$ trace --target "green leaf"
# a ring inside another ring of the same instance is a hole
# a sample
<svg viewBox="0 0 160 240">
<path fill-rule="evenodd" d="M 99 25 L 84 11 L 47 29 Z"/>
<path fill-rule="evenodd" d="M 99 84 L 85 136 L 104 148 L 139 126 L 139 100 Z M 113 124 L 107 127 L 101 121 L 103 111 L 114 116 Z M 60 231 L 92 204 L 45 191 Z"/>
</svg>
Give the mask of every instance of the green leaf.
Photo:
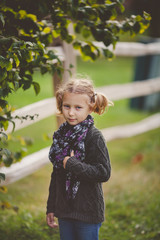
<svg viewBox="0 0 160 240">
<path fill-rule="evenodd" d="M 4 139 L 5 138 L 6 141 L 8 138 L 7 134 L 3 133 L 5 132 L 0 132 L 1 136 L 2 134 Z"/>
<path fill-rule="evenodd" d="M 70 69 L 74 68 L 74 66 L 75 65 L 71 64 L 69 66 Z"/>
<path fill-rule="evenodd" d="M 17 91 L 19 88 L 19 82 L 18 81 L 14 81 L 14 89 Z"/>
<path fill-rule="evenodd" d="M 31 19 L 35 22 L 37 21 L 37 16 L 33 14 L 27 14 L 27 17 Z"/>
<path fill-rule="evenodd" d="M 7 77 L 7 73 L 6 69 L 1 69 L 1 66 L 0 68 L 0 82 L 1 82 Z"/>
<path fill-rule="evenodd" d="M 17 213 L 19 211 L 19 207 L 15 206 L 12 206 L 13 210 Z"/>
<path fill-rule="evenodd" d="M 13 158 L 11 157 L 6 157 L 3 161 L 6 167 L 7 167 L 11 166 L 13 162 Z"/>
<path fill-rule="evenodd" d="M 109 59 L 111 59 L 115 56 L 114 55 L 111 51 L 107 49 L 103 49 L 103 55 Z"/>
<path fill-rule="evenodd" d="M 85 27 L 84 27 L 82 31 L 82 34 L 84 38 L 88 38 L 91 34 L 91 32 L 89 28 Z"/>
<path fill-rule="evenodd" d="M 12 88 L 10 87 L 8 83 L 6 83 L 6 86 L 0 89 L 0 93 L 1 97 L 5 98 L 6 97 L 10 94 L 9 93 L 13 92 L 12 91 Z"/>
<path fill-rule="evenodd" d="M 76 33 L 80 33 L 84 25 L 82 24 L 84 23 L 78 22 L 74 24 L 74 29 Z"/>
<path fill-rule="evenodd" d="M 112 12 L 112 17 L 111 15 L 110 19 L 113 20 L 117 17 L 117 13 L 116 9 L 113 9 Z"/>
<path fill-rule="evenodd" d="M 81 48 L 83 53 L 87 56 L 90 56 L 91 54 L 91 47 L 89 45 L 85 45 L 85 46 Z"/>
<path fill-rule="evenodd" d="M 7 188 L 4 186 L 0 186 L 0 192 L 5 193 L 7 193 Z M 0 174 L 0 182 L 1 182 L 1 172 Z M 2 180 L 6 180 L 4 179 L 2 179 Z"/>
<path fill-rule="evenodd" d="M 28 51 L 26 55 L 25 54 L 26 60 L 27 62 L 31 62 L 33 59 L 32 51 Z"/>
<path fill-rule="evenodd" d="M 143 14 L 144 18 L 149 21 L 151 21 L 152 17 L 151 19 L 150 13 L 149 15 L 148 13 L 144 11 Z"/>
<path fill-rule="evenodd" d="M 43 29 L 43 33 L 47 34 L 51 32 L 51 31 L 50 27 L 46 27 Z"/>
<path fill-rule="evenodd" d="M 121 0 L 117 0 L 118 6 L 120 8 L 121 12 L 124 12 L 125 8 L 121 2 L 119 1 Z"/>
<path fill-rule="evenodd" d="M 73 41 L 74 37 L 73 35 L 67 35 L 65 39 L 67 43 L 71 43 Z"/>
<path fill-rule="evenodd" d="M 12 207 L 10 203 L 6 201 L 3 201 L 3 203 L 2 201 L 0 205 L 2 209 L 10 209 Z"/>
<path fill-rule="evenodd" d="M 34 47 L 32 46 L 34 46 L 32 42 L 28 41 L 26 42 L 26 46 Z"/>
<path fill-rule="evenodd" d="M 11 155 L 11 151 L 5 148 L 3 150 L 3 154 L 4 154 L 8 157 L 12 156 Z"/>
<path fill-rule="evenodd" d="M 51 138 L 52 138 L 50 134 L 43 134 L 43 139 L 46 141 L 51 140 Z"/>
<path fill-rule="evenodd" d="M 1 180 L 5 181 L 5 174 L 1 173 L 0 173 L 0 180 Z"/>
<path fill-rule="evenodd" d="M 48 68 L 45 66 L 41 66 L 40 70 L 42 75 L 48 72 Z"/>
<path fill-rule="evenodd" d="M 3 109 L 4 108 L 8 105 L 8 102 L 6 100 L 0 99 L 0 105 Z"/>
<path fill-rule="evenodd" d="M 76 49 L 80 49 L 81 45 L 82 44 L 78 41 L 76 41 L 73 43 L 73 47 Z"/>
<path fill-rule="evenodd" d="M 12 68 L 13 67 L 11 61 L 9 59 L 6 67 L 7 71 L 10 71 Z"/>
<path fill-rule="evenodd" d="M 24 81 L 23 82 L 23 88 L 22 86 L 23 90 L 25 90 L 29 89 L 31 85 L 31 81 L 27 80 L 26 80 Z"/>
<path fill-rule="evenodd" d="M 25 10 L 21 10 L 17 13 L 19 14 L 19 18 L 22 19 L 27 16 L 27 12 Z"/>
<path fill-rule="evenodd" d="M 58 38 L 60 36 L 60 32 L 59 32 L 55 30 L 54 31 L 53 29 L 52 34 L 54 38 Z"/>
<path fill-rule="evenodd" d="M 16 64 L 16 67 L 18 67 L 20 63 L 20 61 L 17 55 L 15 53 L 14 56 L 14 60 Z"/>
<path fill-rule="evenodd" d="M 140 31 L 141 27 L 139 23 L 140 22 L 136 22 L 133 27 L 133 31 L 136 33 L 138 33 Z"/>
<path fill-rule="evenodd" d="M 6 66 L 6 59 L 2 56 L 0 56 L 0 64 L 1 68 L 7 67 Z"/>
<path fill-rule="evenodd" d="M 0 64 L 1 68 L 6 68 L 7 72 L 8 71 L 12 69 L 12 64 L 10 60 L 5 58 L 2 56 L 0 56 Z"/>
<path fill-rule="evenodd" d="M 39 94 L 40 90 L 40 85 L 36 82 L 32 82 L 34 89 L 34 90 L 37 96 Z"/>
<path fill-rule="evenodd" d="M 40 50 L 44 51 L 45 46 L 42 42 L 38 41 L 37 40 L 37 45 Z"/>
<path fill-rule="evenodd" d="M 15 154 L 14 152 L 14 157 L 16 161 L 17 163 L 17 161 L 22 159 L 22 157 L 21 152 L 16 152 Z"/>
<path fill-rule="evenodd" d="M 17 82 L 21 80 L 21 77 L 20 77 L 18 72 L 15 72 L 14 77 L 14 81 Z"/>
<path fill-rule="evenodd" d="M 5 24 L 5 22 L 4 17 L 2 13 L 0 13 L 0 20 L 2 23 L 3 28 Z"/>
</svg>

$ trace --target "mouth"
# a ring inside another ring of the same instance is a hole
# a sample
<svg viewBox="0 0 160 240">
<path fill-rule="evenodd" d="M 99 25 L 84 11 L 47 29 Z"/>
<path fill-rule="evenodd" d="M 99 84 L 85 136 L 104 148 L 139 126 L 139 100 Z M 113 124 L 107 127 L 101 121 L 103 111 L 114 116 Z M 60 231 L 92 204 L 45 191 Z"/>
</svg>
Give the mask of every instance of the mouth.
<svg viewBox="0 0 160 240">
<path fill-rule="evenodd" d="M 74 122 L 76 119 L 68 119 L 70 122 Z"/>
</svg>

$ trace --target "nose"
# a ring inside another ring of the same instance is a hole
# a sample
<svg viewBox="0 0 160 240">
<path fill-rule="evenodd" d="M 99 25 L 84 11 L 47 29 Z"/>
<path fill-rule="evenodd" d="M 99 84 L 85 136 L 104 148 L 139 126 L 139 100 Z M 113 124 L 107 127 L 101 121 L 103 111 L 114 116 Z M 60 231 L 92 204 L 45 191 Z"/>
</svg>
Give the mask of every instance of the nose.
<svg viewBox="0 0 160 240">
<path fill-rule="evenodd" d="M 73 116 L 74 114 L 74 112 L 72 108 L 70 108 L 68 114 L 70 115 L 68 116 Z"/>
</svg>

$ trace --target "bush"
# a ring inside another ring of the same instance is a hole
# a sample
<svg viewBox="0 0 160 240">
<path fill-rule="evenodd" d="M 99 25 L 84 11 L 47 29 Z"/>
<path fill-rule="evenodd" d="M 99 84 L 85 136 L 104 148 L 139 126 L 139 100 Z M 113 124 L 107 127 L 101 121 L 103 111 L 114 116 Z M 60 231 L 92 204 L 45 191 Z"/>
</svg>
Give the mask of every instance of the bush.
<svg viewBox="0 0 160 240">
<path fill-rule="evenodd" d="M 35 240 L 50 240 L 48 239 L 58 240 L 59 238 L 59 234 L 57 229 L 52 229 L 47 226 L 44 218 L 44 214 L 40 213 L 36 216 L 34 216 L 30 213 L 28 211 L 24 211 L 22 212 L 17 214 L 3 215 L 1 213 L 0 220 L 0 239 L 7 240 Z"/>
</svg>

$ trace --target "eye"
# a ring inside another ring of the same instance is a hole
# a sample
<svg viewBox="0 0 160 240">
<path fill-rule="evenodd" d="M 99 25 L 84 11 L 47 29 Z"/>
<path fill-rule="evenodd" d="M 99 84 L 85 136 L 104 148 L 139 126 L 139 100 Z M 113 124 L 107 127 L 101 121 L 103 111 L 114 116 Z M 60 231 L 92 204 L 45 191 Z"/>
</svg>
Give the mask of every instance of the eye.
<svg viewBox="0 0 160 240">
<path fill-rule="evenodd" d="M 66 104 L 64 104 L 63 107 L 65 108 L 69 108 L 70 106 Z"/>
<path fill-rule="evenodd" d="M 82 109 L 82 107 L 78 106 L 76 106 L 77 111 L 78 110 Z"/>
</svg>

